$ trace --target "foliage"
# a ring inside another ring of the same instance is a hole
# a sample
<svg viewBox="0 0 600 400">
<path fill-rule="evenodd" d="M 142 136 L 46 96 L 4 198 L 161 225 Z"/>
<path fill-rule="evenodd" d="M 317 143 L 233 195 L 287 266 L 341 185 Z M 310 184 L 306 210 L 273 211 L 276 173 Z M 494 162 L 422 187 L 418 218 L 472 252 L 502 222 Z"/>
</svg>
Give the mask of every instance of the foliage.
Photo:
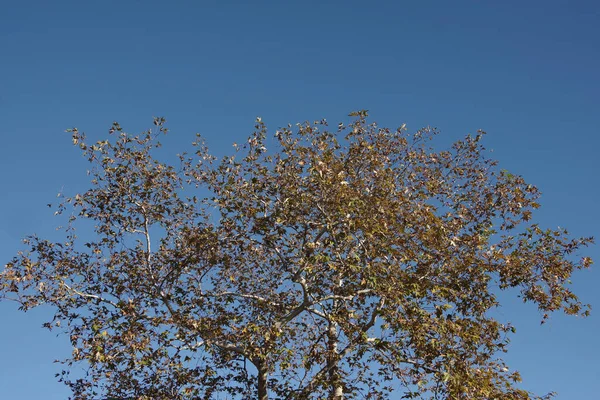
<svg viewBox="0 0 600 400">
<path fill-rule="evenodd" d="M 566 230 L 543 229 L 532 221 L 532 211 L 538 207 L 539 191 L 522 178 L 497 168 L 495 161 L 486 158 L 481 143 L 484 132 L 457 142 L 448 150 L 434 151 L 430 144 L 437 132 L 429 127 L 410 135 L 404 126 L 394 131 L 367 122 L 367 112 L 353 112 L 351 123 L 330 132 L 325 121 L 289 126 L 276 132 L 272 140 L 260 118 L 247 142 L 231 157 L 214 158 L 199 137 L 191 154 L 181 154 L 179 166 L 167 164 L 154 159 L 158 134 L 167 132 L 162 118 L 155 119 L 156 130 L 132 137 L 114 123 L 110 140 L 89 144 L 77 129 L 72 129 L 73 141 L 94 166 L 90 190 L 65 199 L 56 213 L 70 213 L 64 242 L 52 242 L 32 235 L 25 240 L 29 248 L 9 262 L 0 276 L 0 295 L 20 302 L 24 310 L 43 304 L 53 305 L 57 313 L 45 327 L 62 329 L 69 335 L 73 348 L 60 379 L 70 386 L 76 399 L 110 396 L 114 398 L 169 399 L 213 398 L 348 399 L 420 398 L 527 399 L 534 396 L 518 388 L 519 374 L 508 370 L 501 357 L 515 328 L 491 317 L 499 290 L 516 287 L 524 300 L 537 304 L 545 320 L 553 310 L 584 316 L 589 311 L 567 287 L 572 271 L 590 266 L 590 258 L 573 259 L 574 252 L 592 242 L 592 238 L 571 239 Z M 92 240 L 82 242 L 74 228 L 81 219 L 93 222 Z M 74 379 L 69 373 L 75 363 L 86 365 L 86 376 Z"/>
</svg>

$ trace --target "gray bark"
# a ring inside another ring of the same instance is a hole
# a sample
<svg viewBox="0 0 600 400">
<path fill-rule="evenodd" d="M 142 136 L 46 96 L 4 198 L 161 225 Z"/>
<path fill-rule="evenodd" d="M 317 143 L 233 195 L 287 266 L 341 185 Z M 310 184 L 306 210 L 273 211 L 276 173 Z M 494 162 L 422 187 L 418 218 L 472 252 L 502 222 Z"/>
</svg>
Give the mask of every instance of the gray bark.
<svg viewBox="0 0 600 400">
<path fill-rule="evenodd" d="M 341 375 L 340 377 L 339 365 L 338 340 L 337 336 L 338 332 L 336 323 L 331 322 L 328 329 L 328 358 L 327 362 L 330 387 L 330 391 L 329 400 L 343 400 L 343 389 Z"/>
</svg>

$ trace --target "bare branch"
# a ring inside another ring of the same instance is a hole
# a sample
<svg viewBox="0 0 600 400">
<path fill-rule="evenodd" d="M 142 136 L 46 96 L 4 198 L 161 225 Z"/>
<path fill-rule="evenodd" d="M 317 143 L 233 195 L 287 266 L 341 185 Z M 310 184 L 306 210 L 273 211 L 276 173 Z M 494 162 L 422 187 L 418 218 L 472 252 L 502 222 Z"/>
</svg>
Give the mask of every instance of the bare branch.
<svg viewBox="0 0 600 400">
<path fill-rule="evenodd" d="M 97 295 L 82 292 L 70 286 L 65 282 L 60 280 L 60 284 L 64 286 L 68 291 L 81 297 L 98 300 L 98 301 L 106 303 L 111 305 L 116 308 L 119 308 L 117 304 L 112 301 L 109 300 Z"/>
</svg>

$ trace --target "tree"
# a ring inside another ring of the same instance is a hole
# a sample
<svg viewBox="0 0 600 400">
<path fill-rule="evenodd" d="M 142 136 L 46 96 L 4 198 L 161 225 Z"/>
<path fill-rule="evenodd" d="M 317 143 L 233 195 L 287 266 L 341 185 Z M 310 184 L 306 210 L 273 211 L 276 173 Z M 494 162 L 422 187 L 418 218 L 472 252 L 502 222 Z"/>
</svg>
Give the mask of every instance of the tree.
<svg viewBox="0 0 600 400">
<path fill-rule="evenodd" d="M 74 348 L 59 379 L 71 387 L 75 399 L 99 398 L 174 399 L 207 398 L 350 399 L 411 398 L 529 399 L 535 396 L 518 388 L 519 374 L 508 370 L 501 357 L 515 328 L 490 316 L 500 290 L 518 288 L 524 301 L 535 303 L 545 318 L 557 309 L 573 315 L 587 315 L 589 311 L 567 287 L 573 270 L 591 266 L 590 258 L 574 259 L 579 249 L 593 242 L 592 238 L 571 239 L 566 230 L 543 229 L 531 220 L 540 192 L 521 177 L 498 169 L 496 162 L 485 157 L 481 143 L 484 131 L 455 143 L 449 150 L 437 151 L 430 146 L 438 131 L 428 128 L 409 135 L 404 125 L 395 131 L 368 122 L 366 111 L 352 113 L 352 121 L 330 133 L 325 121 L 287 126 L 270 139 L 260 117 L 250 138 L 232 156 L 215 159 L 199 137 L 191 154 L 181 154 L 177 167 L 154 159 L 159 133 L 167 133 L 162 117 L 154 120 L 157 130 L 132 137 L 115 122 L 110 131 L 112 139 L 90 144 L 79 130 L 72 129 L 73 141 L 93 165 L 90 190 L 63 200 L 56 213 L 70 212 L 63 242 L 52 242 L 33 235 L 24 240 L 29 248 L 7 263 L 0 277 L 1 296 L 18 301 L 24 310 L 43 304 L 55 306 L 55 316 L 44 326 L 66 332 Z M 70 372 L 76 363 L 86 367 L 86 375 L 74 378 Z M 77 236 L 76 226 L 84 229 L 85 240 Z"/>
</svg>

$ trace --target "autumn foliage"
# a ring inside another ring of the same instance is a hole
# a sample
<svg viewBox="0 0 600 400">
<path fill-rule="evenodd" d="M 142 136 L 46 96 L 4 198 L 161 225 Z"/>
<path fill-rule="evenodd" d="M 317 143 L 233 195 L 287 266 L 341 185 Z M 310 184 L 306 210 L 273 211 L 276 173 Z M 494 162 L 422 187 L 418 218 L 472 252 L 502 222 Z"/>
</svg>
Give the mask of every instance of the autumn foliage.
<svg viewBox="0 0 600 400">
<path fill-rule="evenodd" d="M 92 144 L 75 128 L 72 139 L 92 165 L 90 190 L 65 199 L 56 212 L 68 218 L 64 241 L 55 242 L 34 236 L 26 238 L 27 248 L 6 265 L 0 277 L 0 296 L 18 301 L 25 310 L 45 303 L 54 306 L 55 316 L 45 326 L 65 331 L 74 347 L 59 378 L 71 387 L 75 399 L 119 398 L 152 399 L 377 399 L 400 398 L 470 399 L 527 399 L 536 397 L 518 388 L 519 374 L 507 368 L 501 357 L 515 328 L 491 316 L 501 289 L 516 288 L 524 301 L 536 303 L 544 321 L 553 310 L 580 316 L 589 313 L 567 285 L 573 272 L 592 263 L 577 253 L 593 239 L 574 239 L 564 230 L 545 229 L 534 222 L 540 192 L 521 177 L 498 168 L 484 153 L 482 131 L 440 151 L 433 148 L 437 131 L 428 128 L 409 134 L 404 126 L 394 131 L 368 122 L 366 111 L 351 114 L 352 122 L 330 131 L 325 121 L 288 126 L 270 134 L 258 118 L 253 135 L 230 156 L 214 158 L 200 138 L 172 165 L 153 158 L 160 134 L 167 132 L 162 118 L 155 119 L 156 130 L 133 137 L 114 124 L 109 139 Z M 71 376 L 75 364 L 85 367 L 85 376 Z"/>
</svg>

